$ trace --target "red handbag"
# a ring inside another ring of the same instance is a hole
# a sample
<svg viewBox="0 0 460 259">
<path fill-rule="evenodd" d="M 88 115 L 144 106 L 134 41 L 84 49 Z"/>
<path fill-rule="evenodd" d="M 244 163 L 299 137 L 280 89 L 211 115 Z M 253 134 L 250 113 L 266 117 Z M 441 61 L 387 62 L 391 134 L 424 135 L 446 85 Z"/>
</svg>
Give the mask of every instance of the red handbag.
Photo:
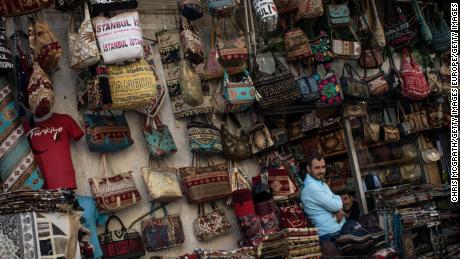
<svg viewBox="0 0 460 259">
<path fill-rule="evenodd" d="M 51 0 L 2 0 L 0 3 L 0 16 L 19 16 L 39 11 L 50 6 L 53 1 Z"/>
<path fill-rule="evenodd" d="M 401 69 L 401 76 L 403 83 L 402 88 L 402 92 L 405 97 L 415 100 L 420 100 L 426 98 L 430 93 L 431 89 L 426 80 L 422 68 L 416 62 L 412 55 L 408 53 L 407 48 L 403 49 L 403 53 Z"/>
</svg>

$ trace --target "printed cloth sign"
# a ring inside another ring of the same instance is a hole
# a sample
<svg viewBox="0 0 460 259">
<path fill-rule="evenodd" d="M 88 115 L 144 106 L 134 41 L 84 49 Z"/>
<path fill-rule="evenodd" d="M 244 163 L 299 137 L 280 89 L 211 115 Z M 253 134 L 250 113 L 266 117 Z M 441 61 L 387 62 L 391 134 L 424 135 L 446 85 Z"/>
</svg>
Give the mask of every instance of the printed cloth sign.
<svg viewBox="0 0 460 259">
<path fill-rule="evenodd" d="M 108 18 L 103 16 L 99 16 L 92 19 L 101 54 L 105 64 L 111 64 L 144 57 L 143 46 L 142 31 L 140 27 L 139 19 L 137 11 L 131 11 L 129 12 L 125 12 L 118 14 L 111 18 Z"/>
<path fill-rule="evenodd" d="M 0 179 L 2 183 L 3 191 L 8 192 L 15 191 L 21 189 L 28 189 L 37 190 L 42 188 L 44 182 L 37 165 L 28 141 L 26 135 L 25 131 L 19 118 L 13 94 L 6 79 L 2 77 L 0 79 L 0 169 Z"/>
</svg>

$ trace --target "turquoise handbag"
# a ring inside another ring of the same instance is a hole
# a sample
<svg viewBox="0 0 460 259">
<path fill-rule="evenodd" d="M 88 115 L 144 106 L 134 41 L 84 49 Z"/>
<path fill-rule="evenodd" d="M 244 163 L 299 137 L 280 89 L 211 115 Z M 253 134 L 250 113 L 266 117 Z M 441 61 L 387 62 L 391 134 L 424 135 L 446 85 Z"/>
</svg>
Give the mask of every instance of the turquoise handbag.
<svg viewBox="0 0 460 259">
<path fill-rule="evenodd" d="M 450 49 L 451 36 L 450 29 L 442 15 L 442 13 L 435 6 L 434 13 L 434 17 L 427 19 L 429 20 L 428 25 L 431 31 L 433 40 L 431 42 L 433 49 L 437 52 L 442 52 L 446 50 Z"/>
<path fill-rule="evenodd" d="M 226 69 L 224 69 L 224 98 L 231 104 L 241 105 L 248 106 L 252 105 L 256 98 L 256 91 L 254 87 L 248 71 L 245 68 L 243 79 L 239 82 L 230 82 L 228 73 Z"/>
<path fill-rule="evenodd" d="M 425 17 L 424 17 L 420 8 L 417 2 L 417 0 L 412 0 L 412 6 L 416 14 L 417 19 L 420 25 L 420 32 L 423 39 L 426 43 L 430 44 L 433 38 L 432 35 L 432 33 L 429 27 L 426 22 Z"/>
<path fill-rule="evenodd" d="M 330 4 L 332 5 L 328 5 L 328 18 L 329 26 L 332 27 L 341 27 L 348 26 L 350 23 L 350 12 L 348 8 L 347 4 Z M 334 1 L 331 2 L 334 3 Z"/>
<path fill-rule="evenodd" d="M 85 136 L 88 147 L 91 152 L 108 153 L 119 151 L 124 149 L 130 146 L 134 143 L 131 137 L 129 126 L 125 117 L 124 114 L 118 115 L 113 115 L 110 111 L 108 115 L 98 114 L 84 114 L 85 132 Z"/>
<path fill-rule="evenodd" d="M 163 124 L 157 116 L 154 117 L 152 122 L 150 122 L 150 116 L 148 116 L 146 123 L 142 131 L 145 140 L 150 154 L 152 158 L 156 159 L 160 159 L 171 155 L 177 152 L 177 148 L 173 138 L 167 125 Z"/>
<path fill-rule="evenodd" d="M 234 13 L 233 12 L 237 5 L 235 0 L 209 0 L 208 3 L 209 12 L 214 16 L 219 17 L 223 17 L 230 16 Z"/>
<path fill-rule="evenodd" d="M 221 141 L 220 132 L 218 128 L 214 126 L 206 116 L 202 116 L 202 121 L 197 121 L 195 117 L 193 118 L 191 122 L 187 124 L 187 131 L 189 138 L 189 144 L 191 152 L 196 153 L 212 155 L 218 155 L 223 153 L 223 149 Z"/>
</svg>

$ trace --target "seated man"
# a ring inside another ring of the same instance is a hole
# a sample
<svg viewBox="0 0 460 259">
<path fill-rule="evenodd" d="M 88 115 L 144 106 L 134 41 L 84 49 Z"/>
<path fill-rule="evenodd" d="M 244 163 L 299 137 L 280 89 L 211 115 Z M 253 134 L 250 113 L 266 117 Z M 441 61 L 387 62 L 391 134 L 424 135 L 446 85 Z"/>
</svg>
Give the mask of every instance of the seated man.
<svg viewBox="0 0 460 259">
<path fill-rule="evenodd" d="M 350 191 L 345 191 L 340 194 L 342 200 L 344 213 L 347 220 L 353 220 L 358 221 L 360 214 L 359 204 L 355 201 L 354 202 L 353 193 Z"/>
<path fill-rule="evenodd" d="M 340 196 L 333 194 L 329 187 L 324 181 L 324 177 L 326 170 L 325 161 L 318 152 L 310 156 L 307 161 L 307 173 L 301 195 L 301 200 L 306 213 L 312 222 L 319 230 L 320 243 L 333 239 L 339 235 L 341 228 L 345 222 L 344 213 L 342 209 L 342 201 Z"/>
</svg>

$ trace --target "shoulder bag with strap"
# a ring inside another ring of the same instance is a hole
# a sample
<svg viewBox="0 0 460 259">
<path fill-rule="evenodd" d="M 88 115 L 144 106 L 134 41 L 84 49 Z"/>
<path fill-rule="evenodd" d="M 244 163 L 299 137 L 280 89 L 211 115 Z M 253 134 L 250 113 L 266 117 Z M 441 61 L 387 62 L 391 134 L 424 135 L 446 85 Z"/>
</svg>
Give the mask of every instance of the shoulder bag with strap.
<svg viewBox="0 0 460 259">
<path fill-rule="evenodd" d="M 348 1 L 344 1 L 345 3 L 340 4 L 336 4 L 334 0 L 332 0 L 332 4 L 327 5 L 328 13 L 328 18 L 329 26 L 332 27 L 345 27 L 349 25 L 351 20 L 350 15 L 350 11 L 348 7 Z"/>
<path fill-rule="evenodd" d="M 385 35 L 388 45 L 394 48 L 400 47 L 408 44 L 414 39 L 415 35 L 412 31 L 408 20 L 404 13 L 395 0 L 389 0 L 385 2 L 384 12 L 385 22 L 384 28 L 385 32 Z M 390 14 L 389 12 L 391 9 L 397 12 Z"/>
<path fill-rule="evenodd" d="M 428 20 L 428 25 L 432 34 L 432 39 L 431 43 L 433 48 L 436 52 L 441 52 L 450 49 L 451 36 L 450 29 L 445 20 L 442 13 L 438 8 L 436 4 L 433 12 L 434 13 L 429 15 Z"/>
<path fill-rule="evenodd" d="M 363 81 L 361 77 L 357 71 L 349 63 L 345 63 L 342 70 L 342 75 L 340 79 L 340 83 L 344 94 L 351 97 L 368 99 L 370 95 L 368 86 L 365 81 Z"/>
<path fill-rule="evenodd" d="M 417 64 L 413 56 L 409 53 L 407 49 L 404 49 L 403 52 L 401 68 L 401 76 L 403 84 L 402 87 L 402 94 L 406 97 L 415 100 L 420 100 L 425 98 L 429 95 L 431 90 L 426 80 L 422 69 L 419 64 Z"/>
<path fill-rule="evenodd" d="M 142 127 L 142 132 L 150 154 L 154 159 L 159 159 L 173 155 L 177 152 L 177 148 L 168 126 L 164 124 L 160 121 L 159 117 L 155 115 L 152 119 L 150 113 L 147 117 L 146 122 L 143 128 Z"/>
<path fill-rule="evenodd" d="M 191 122 L 187 124 L 187 131 L 189 139 L 189 144 L 191 152 L 196 153 L 207 154 L 212 155 L 221 154 L 223 150 L 220 137 L 220 130 L 215 126 L 212 123 L 206 116 L 201 116 L 201 121 L 197 120 L 196 117 L 193 117 Z"/>
<path fill-rule="evenodd" d="M 178 175 L 178 171 L 176 168 L 168 167 L 164 162 L 160 164 L 160 160 L 157 160 L 157 165 L 154 167 L 152 159 L 150 159 L 150 166 L 141 168 L 142 176 L 146 189 L 150 197 L 150 201 L 161 202 L 170 202 L 178 200 L 183 197 L 179 180 Z"/>
<path fill-rule="evenodd" d="M 229 159 L 234 160 L 244 160 L 249 159 L 252 155 L 250 142 L 249 137 L 243 130 L 239 130 L 239 135 L 234 135 L 229 132 L 228 127 L 226 122 L 221 125 L 221 130 L 220 132 L 224 155 Z M 235 117 L 234 120 L 237 124 L 238 128 L 242 127 L 238 120 Z"/>
<path fill-rule="evenodd" d="M 205 211 L 206 204 L 198 204 L 198 216 L 193 222 L 193 228 L 195 236 L 199 241 L 204 241 L 214 239 L 230 232 L 231 230 L 231 225 L 226 217 L 223 209 L 219 208 L 215 202 L 211 202 L 212 210 L 207 212 Z"/>
</svg>

